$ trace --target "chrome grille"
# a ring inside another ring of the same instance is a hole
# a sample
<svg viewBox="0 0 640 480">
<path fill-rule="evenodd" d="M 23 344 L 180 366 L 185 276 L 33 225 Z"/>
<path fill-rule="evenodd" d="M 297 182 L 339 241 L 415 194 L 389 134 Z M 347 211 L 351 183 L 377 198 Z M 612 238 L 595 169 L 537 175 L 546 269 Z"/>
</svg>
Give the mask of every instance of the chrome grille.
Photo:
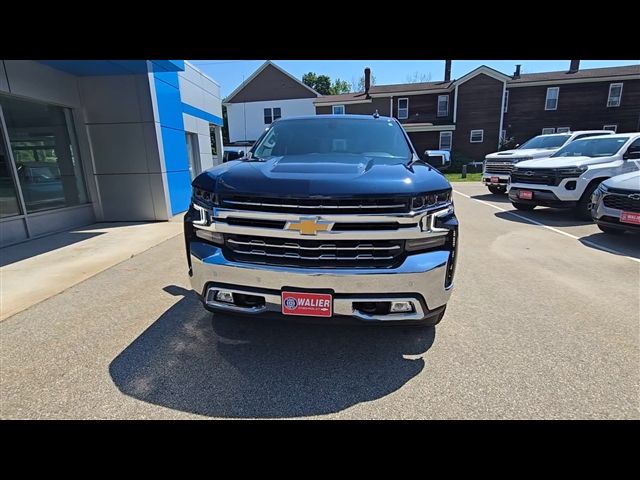
<svg viewBox="0 0 640 480">
<path fill-rule="evenodd" d="M 404 252 L 404 240 L 377 240 L 373 241 L 351 240 L 338 240 L 334 241 L 318 240 L 296 240 L 271 237 L 255 237 L 247 235 L 225 235 L 225 244 L 229 254 L 234 260 L 255 263 L 282 265 L 293 265 L 305 267 L 360 267 L 364 268 L 394 266 L 400 259 Z"/>
<path fill-rule="evenodd" d="M 285 213 L 296 213 L 325 214 L 331 213 L 348 214 L 353 213 L 357 214 L 386 213 L 402 213 L 410 211 L 410 198 L 405 197 L 349 198 L 342 199 L 338 198 L 275 198 L 251 196 L 228 195 L 220 197 L 221 207 L 243 210 Z"/>
<path fill-rule="evenodd" d="M 616 209 L 627 211 L 640 213 L 640 200 L 637 200 L 629 198 L 628 195 L 614 194 L 608 194 L 603 198 L 603 202 L 606 207 Z"/>
<path fill-rule="evenodd" d="M 513 162 L 491 162 L 487 161 L 485 164 L 485 173 L 505 174 L 510 175 L 513 169 Z"/>
</svg>

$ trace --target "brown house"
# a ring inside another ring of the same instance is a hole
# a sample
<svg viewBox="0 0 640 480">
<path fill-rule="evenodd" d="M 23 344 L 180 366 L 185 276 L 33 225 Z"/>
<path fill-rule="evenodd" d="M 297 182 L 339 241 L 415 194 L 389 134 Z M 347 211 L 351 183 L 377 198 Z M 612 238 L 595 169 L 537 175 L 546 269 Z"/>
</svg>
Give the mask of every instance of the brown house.
<svg viewBox="0 0 640 480">
<path fill-rule="evenodd" d="M 367 93 L 354 93 L 319 97 L 314 100 L 316 114 L 372 114 L 377 110 L 380 115 L 396 117 L 403 125 L 418 152 L 428 149 L 448 149 L 465 161 L 482 160 L 485 155 L 499 149 L 504 138 L 513 137 L 518 144 L 536 135 L 553 131 L 614 128 L 619 132 L 640 131 L 640 65 L 632 66 L 579 70 L 579 62 L 573 61 L 569 71 L 519 75 L 519 66 L 512 77 L 485 66 L 480 66 L 457 80 L 449 80 L 450 61 L 446 61 L 445 80 L 433 82 L 372 86 Z"/>
</svg>

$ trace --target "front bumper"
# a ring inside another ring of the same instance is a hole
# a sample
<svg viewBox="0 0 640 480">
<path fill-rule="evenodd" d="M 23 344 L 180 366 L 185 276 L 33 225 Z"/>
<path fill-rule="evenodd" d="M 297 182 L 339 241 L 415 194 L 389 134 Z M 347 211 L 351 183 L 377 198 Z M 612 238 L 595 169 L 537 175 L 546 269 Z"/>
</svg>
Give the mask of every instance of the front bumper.
<svg viewBox="0 0 640 480">
<path fill-rule="evenodd" d="M 516 185 L 512 184 L 508 192 L 509 199 L 513 202 L 525 204 L 546 206 L 560 208 L 571 208 L 576 206 L 577 202 L 576 200 L 567 200 L 560 198 L 557 194 L 557 187 L 551 187 L 543 185 L 528 186 L 521 184 Z M 533 200 L 527 200 L 519 198 L 519 194 L 520 190 L 533 191 Z"/>
<path fill-rule="evenodd" d="M 432 318 L 442 312 L 452 293 L 456 251 L 440 250 L 409 255 L 401 265 L 395 268 L 313 269 L 236 262 L 225 258 L 223 249 L 205 242 L 191 241 L 188 245 L 191 268 L 189 273 L 192 287 L 201 297 L 205 306 L 212 310 L 224 310 L 233 312 L 235 308 L 217 304 L 207 293 L 217 287 L 260 296 L 265 298 L 264 307 L 257 310 L 237 312 L 261 314 L 266 313 L 278 314 L 281 310 L 280 294 L 283 289 L 298 289 L 333 293 L 335 317 L 353 317 L 366 321 L 412 321 Z M 376 316 L 356 311 L 353 306 L 354 302 L 381 301 L 401 301 L 412 300 L 416 311 L 407 314 Z"/>
<path fill-rule="evenodd" d="M 483 173 L 482 179 L 482 183 L 487 186 L 493 186 L 500 187 L 505 189 L 508 187 L 510 176 L 503 174 L 499 174 Z M 497 177 L 498 181 L 497 184 L 491 181 L 492 177 L 495 178 Z"/>
<path fill-rule="evenodd" d="M 591 198 L 590 208 L 592 217 L 595 222 L 600 225 L 621 230 L 640 232 L 640 225 L 620 222 L 622 210 L 605 206 L 603 201 L 604 196 L 600 190 L 596 190 Z"/>
</svg>

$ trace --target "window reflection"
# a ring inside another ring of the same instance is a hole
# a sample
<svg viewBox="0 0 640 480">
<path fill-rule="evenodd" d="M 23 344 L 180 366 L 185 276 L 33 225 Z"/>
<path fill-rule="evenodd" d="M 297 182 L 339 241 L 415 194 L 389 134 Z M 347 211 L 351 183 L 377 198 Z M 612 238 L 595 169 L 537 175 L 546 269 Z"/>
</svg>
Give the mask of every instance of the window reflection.
<svg viewBox="0 0 640 480">
<path fill-rule="evenodd" d="M 20 211 L 14 183 L 12 178 L 8 152 L 5 146 L 4 137 L 4 132 L 0 131 L 0 218 L 18 215 L 21 213 Z"/>
<path fill-rule="evenodd" d="M 87 199 L 81 165 L 75 140 L 73 136 L 74 129 L 71 111 L 66 108 L 7 97 L 0 97 L 0 103 L 2 107 L 13 154 L 18 174 L 18 178 L 28 213 L 44 210 L 71 206 L 86 203 Z"/>
</svg>

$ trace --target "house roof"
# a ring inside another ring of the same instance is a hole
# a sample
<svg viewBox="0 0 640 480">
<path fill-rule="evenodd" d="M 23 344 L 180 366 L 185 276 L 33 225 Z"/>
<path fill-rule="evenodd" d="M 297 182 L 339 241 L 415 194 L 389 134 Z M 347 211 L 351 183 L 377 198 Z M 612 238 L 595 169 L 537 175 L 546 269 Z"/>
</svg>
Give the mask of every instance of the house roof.
<svg viewBox="0 0 640 480">
<path fill-rule="evenodd" d="M 566 70 L 561 71 L 524 74 L 516 80 L 494 69 L 483 65 L 471 71 L 459 79 L 448 82 L 441 81 L 429 82 L 382 85 L 375 85 L 371 87 L 369 93 L 374 96 L 381 94 L 405 94 L 409 92 L 427 92 L 431 90 L 444 90 L 464 82 L 477 74 L 484 73 L 502 80 L 506 80 L 508 85 L 533 82 L 556 81 L 561 80 L 607 78 L 619 76 L 640 75 L 640 64 L 614 67 L 583 69 L 571 74 Z M 340 102 L 349 103 L 367 100 L 363 92 L 321 96 L 314 100 L 315 104 L 325 104 Z"/>
<path fill-rule="evenodd" d="M 524 73 L 517 79 L 512 79 L 508 80 L 508 84 L 515 84 L 528 82 L 579 79 L 620 76 L 627 75 L 640 75 L 640 64 L 635 65 L 631 65 L 615 67 L 610 67 L 586 69 L 581 69 L 574 73 L 569 73 L 568 70 L 549 72 L 532 73 L 528 74 Z"/>
<path fill-rule="evenodd" d="M 255 71 L 230 94 L 223 100 L 223 103 L 231 103 L 232 99 L 239 93 L 259 75 L 263 70 L 269 66 L 273 67 L 311 92 L 316 96 L 320 96 L 320 94 L 310 87 L 305 84 L 300 80 L 293 76 L 283 69 L 268 59 L 265 63 L 264 63 Z"/>
</svg>

